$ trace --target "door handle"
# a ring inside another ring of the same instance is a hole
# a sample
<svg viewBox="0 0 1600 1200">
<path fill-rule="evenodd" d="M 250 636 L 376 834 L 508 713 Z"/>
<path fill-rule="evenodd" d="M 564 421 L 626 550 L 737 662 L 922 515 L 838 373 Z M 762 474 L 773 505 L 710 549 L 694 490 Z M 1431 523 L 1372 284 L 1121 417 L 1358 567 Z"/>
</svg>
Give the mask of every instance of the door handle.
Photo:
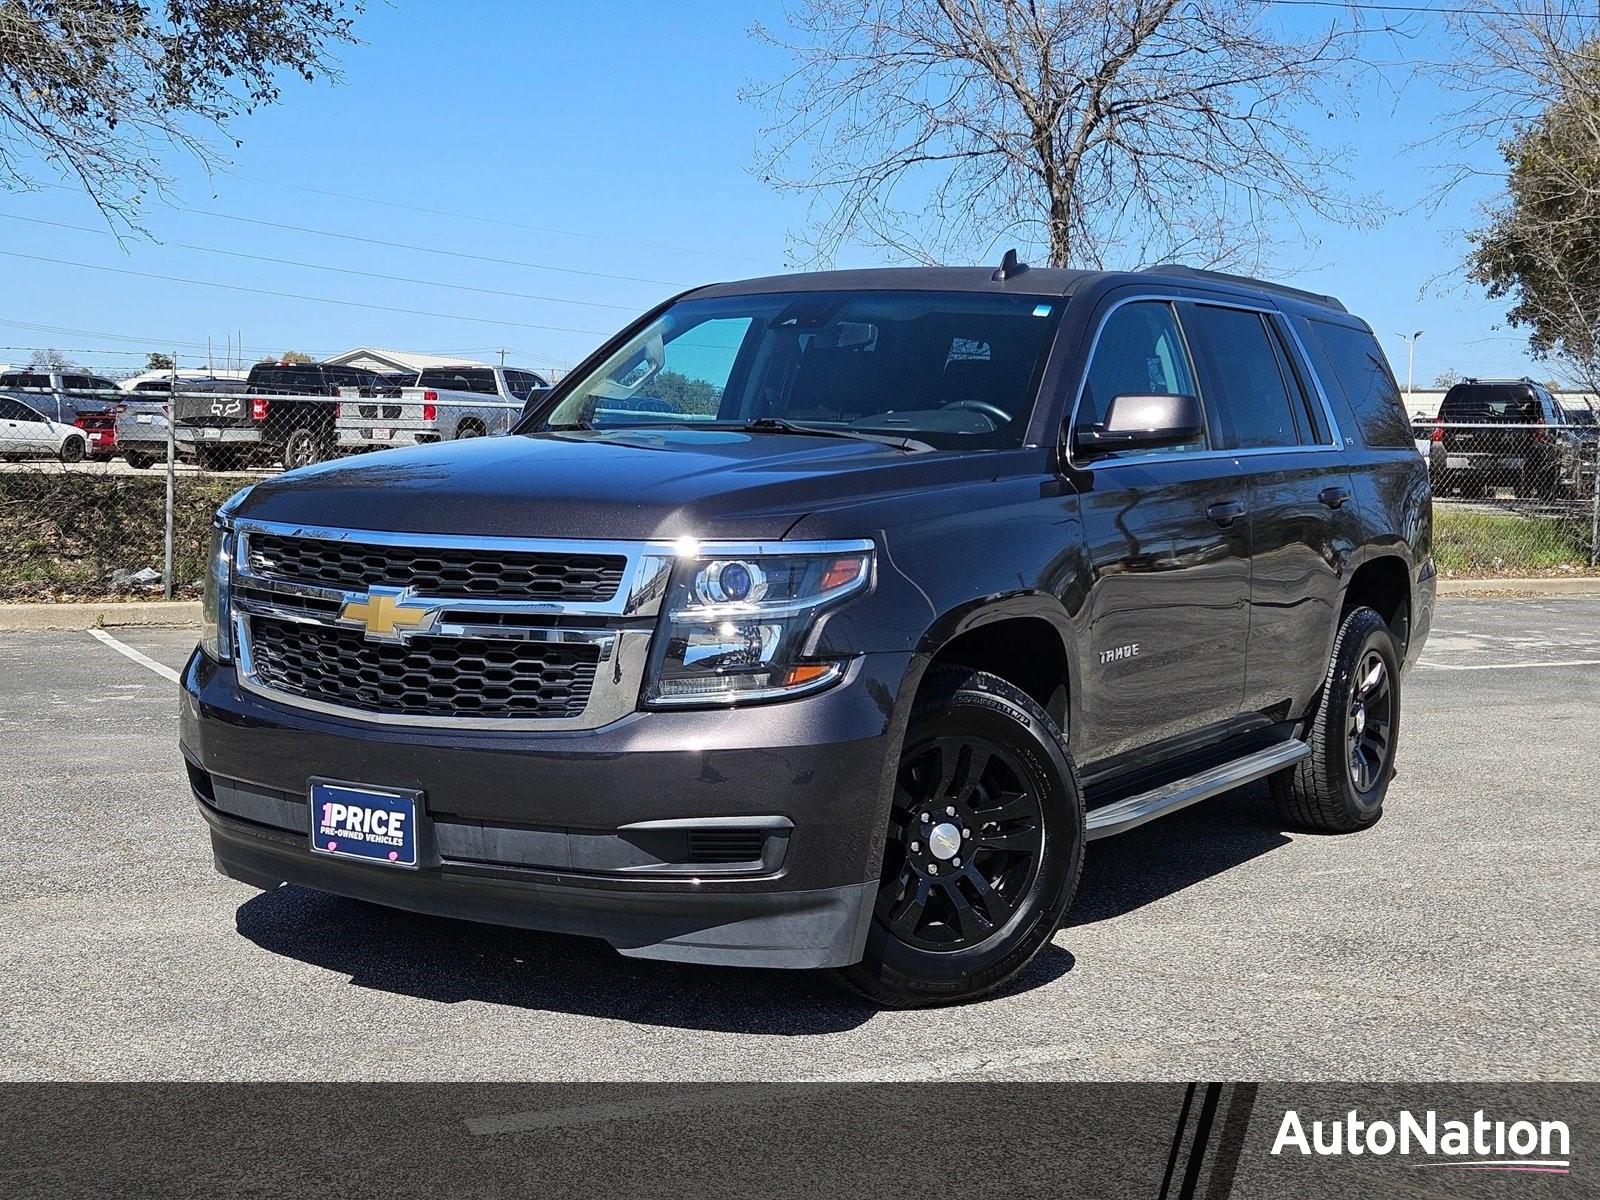
<svg viewBox="0 0 1600 1200">
<path fill-rule="evenodd" d="M 1351 493 L 1349 489 L 1341 486 L 1331 486 L 1322 490 L 1319 494 L 1319 500 L 1328 507 L 1336 510 L 1340 508 L 1351 499 Z"/>
<path fill-rule="evenodd" d="M 1236 500 L 1217 501 L 1208 506 L 1206 513 L 1209 519 L 1218 525 L 1225 528 L 1229 527 L 1239 518 L 1245 515 L 1247 511 L 1245 504 Z"/>
</svg>

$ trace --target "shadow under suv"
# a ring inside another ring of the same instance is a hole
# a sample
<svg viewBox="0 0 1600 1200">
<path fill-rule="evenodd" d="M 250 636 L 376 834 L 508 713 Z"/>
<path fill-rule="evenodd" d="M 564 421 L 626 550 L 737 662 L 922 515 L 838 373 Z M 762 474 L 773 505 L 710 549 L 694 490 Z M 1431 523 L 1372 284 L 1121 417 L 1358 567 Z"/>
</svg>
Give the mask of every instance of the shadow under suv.
<svg viewBox="0 0 1600 1200">
<path fill-rule="evenodd" d="M 1294 823 L 1351 832 L 1377 821 L 1395 765 L 1403 668 L 1420 653 L 1434 609 L 1430 487 L 1392 376 L 1369 327 L 1326 296 L 1178 267 L 1124 274 L 1029 269 L 1009 257 L 1002 267 L 826 272 L 701 287 L 650 311 L 569 374 L 509 437 L 438 445 L 298 470 L 241 491 L 217 516 L 201 646 L 183 672 L 181 744 L 220 871 L 261 888 L 290 883 L 425 912 L 602 937 L 626 955 L 767 967 L 833 968 L 845 983 L 883 1005 L 927 1005 L 980 997 L 1014 977 L 1056 932 L 1077 888 L 1085 845 L 1262 777 Z"/>
</svg>

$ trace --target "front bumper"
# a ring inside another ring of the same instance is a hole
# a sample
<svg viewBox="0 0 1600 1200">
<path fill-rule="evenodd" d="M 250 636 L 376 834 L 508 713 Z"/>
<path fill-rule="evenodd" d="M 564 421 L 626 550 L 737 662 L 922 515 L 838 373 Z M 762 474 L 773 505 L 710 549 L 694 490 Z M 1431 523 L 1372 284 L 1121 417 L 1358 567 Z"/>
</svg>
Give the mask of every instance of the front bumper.
<svg viewBox="0 0 1600 1200">
<path fill-rule="evenodd" d="M 239 689 L 233 672 L 196 653 L 184 671 L 180 736 L 197 802 L 209 826 L 216 865 L 225 875 L 262 888 L 286 882 L 421 912 L 603 938 L 624 954 L 695 962 L 774 967 L 838 967 L 860 959 L 875 896 L 899 735 L 895 698 L 910 663 L 908 655 L 864 655 L 844 684 L 816 696 L 778 704 L 723 711 L 638 713 L 582 733 L 510 733 L 397 727 L 313 713 Z M 422 792 L 430 851 L 419 871 L 337 860 L 310 852 L 307 792 L 312 776 Z M 676 830 L 767 829 L 759 861 L 717 865 L 681 861 Z"/>
</svg>

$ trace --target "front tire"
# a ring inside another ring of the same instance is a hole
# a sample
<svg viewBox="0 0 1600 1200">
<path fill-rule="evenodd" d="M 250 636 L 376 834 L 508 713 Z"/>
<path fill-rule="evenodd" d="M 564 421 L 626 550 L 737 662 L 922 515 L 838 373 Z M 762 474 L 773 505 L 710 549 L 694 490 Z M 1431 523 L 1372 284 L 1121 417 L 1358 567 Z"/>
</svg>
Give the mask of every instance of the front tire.
<svg viewBox="0 0 1600 1200">
<path fill-rule="evenodd" d="M 1373 609 L 1360 606 L 1346 615 L 1335 641 L 1329 672 L 1319 697 L 1307 739 L 1313 754 L 1271 779 L 1272 791 L 1286 818 L 1299 827 L 1326 833 L 1352 832 L 1369 827 L 1379 819 L 1389 783 L 1393 777 L 1400 718 L 1400 658 L 1397 643 L 1386 621 Z"/>
<path fill-rule="evenodd" d="M 971 1002 L 1004 986 L 1043 950 L 1069 909 L 1081 875 L 1085 837 L 1082 792 L 1056 724 L 1027 694 L 993 675 L 965 668 L 936 668 L 924 682 L 906 734 L 891 810 L 889 833 L 875 913 L 862 961 L 835 974 L 844 985 L 877 1004 L 898 1009 Z"/>
</svg>

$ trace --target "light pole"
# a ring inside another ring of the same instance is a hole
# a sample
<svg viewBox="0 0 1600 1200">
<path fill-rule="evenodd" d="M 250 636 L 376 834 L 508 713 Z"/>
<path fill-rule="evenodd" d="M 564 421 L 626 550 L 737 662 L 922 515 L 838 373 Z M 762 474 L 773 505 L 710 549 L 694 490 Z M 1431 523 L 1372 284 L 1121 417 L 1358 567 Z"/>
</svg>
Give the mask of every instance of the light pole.
<svg viewBox="0 0 1600 1200">
<path fill-rule="evenodd" d="M 1396 334 L 1408 344 L 1407 396 L 1410 396 L 1413 391 L 1413 381 L 1415 341 L 1422 336 L 1424 331 L 1418 330 L 1409 335 L 1402 333 Z"/>
</svg>

